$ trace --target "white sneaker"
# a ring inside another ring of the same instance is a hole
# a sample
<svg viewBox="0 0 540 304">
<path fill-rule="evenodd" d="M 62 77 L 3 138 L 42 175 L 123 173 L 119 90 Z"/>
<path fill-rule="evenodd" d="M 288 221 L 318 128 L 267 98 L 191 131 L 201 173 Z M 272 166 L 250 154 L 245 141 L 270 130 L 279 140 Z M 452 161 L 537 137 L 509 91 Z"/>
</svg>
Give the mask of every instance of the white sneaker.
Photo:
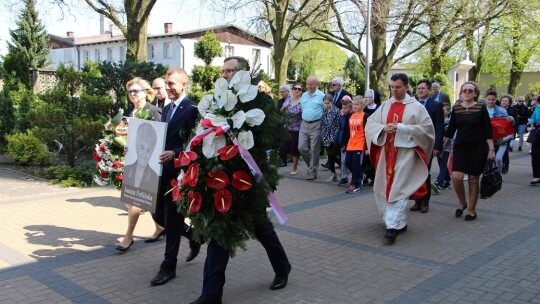
<svg viewBox="0 0 540 304">
<path fill-rule="evenodd" d="M 328 179 L 327 178 L 327 182 L 332 182 L 337 181 L 337 177 L 335 173 L 332 173 Z"/>
</svg>

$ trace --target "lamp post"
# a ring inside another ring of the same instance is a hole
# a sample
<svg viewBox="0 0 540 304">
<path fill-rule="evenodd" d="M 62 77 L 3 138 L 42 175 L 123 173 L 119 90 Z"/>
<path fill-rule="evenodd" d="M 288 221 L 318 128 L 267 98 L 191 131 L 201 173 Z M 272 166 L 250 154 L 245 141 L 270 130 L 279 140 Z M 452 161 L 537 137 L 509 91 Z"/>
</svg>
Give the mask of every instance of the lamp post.
<svg viewBox="0 0 540 304">
<path fill-rule="evenodd" d="M 369 89 L 370 85 L 370 81 L 369 77 L 370 73 L 370 50 L 369 46 L 370 38 L 370 30 L 371 8 L 370 10 L 371 4 L 371 0 L 367 0 L 367 17 L 366 24 L 367 28 L 366 35 L 366 50 L 365 71 L 365 87 L 366 91 Z"/>
</svg>

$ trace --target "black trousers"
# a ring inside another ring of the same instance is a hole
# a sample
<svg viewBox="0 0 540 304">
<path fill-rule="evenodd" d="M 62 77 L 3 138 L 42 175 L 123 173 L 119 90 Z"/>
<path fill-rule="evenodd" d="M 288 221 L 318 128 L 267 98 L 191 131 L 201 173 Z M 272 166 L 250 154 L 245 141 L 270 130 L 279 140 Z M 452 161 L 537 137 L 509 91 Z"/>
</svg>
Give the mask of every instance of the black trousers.
<svg viewBox="0 0 540 304">
<path fill-rule="evenodd" d="M 211 240 L 207 249 L 207 255 L 204 267 L 204 273 L 202 293 L 202 297 L 221 298 L 223 293 L 223 287 L 225 283 L 225 272 L 230 256 L 228 250 L 218 245 L 217 241 Z M 271 222 L 267 219 L 265 222 L 255 225 L 255 235 L 257 239 L 265 249 L 273 269 L 276 274 L 284 274 L 288 272 L 291 266 L 284 249 L 277 235 Z"/>
<path fill-rule="evenodd" d="M 533 174 L 533 178 L 540 178 L 540 140 L 536 139 L 538 140 L 533 144 L 532 143 L 531 152 L 531 161 Z"/>
<path fill-rule="evenodd" d="M 177 205 L 172 199 L 172 195 L 170 192 L 167 196 L 162 196 L 171 188 L 169 184 L 161 182 L 161 189 L 166 189 L 159 192 L 159 197 L 157 202 L 156 211 L 153 215 L 153 220 L 166 229 L 166 243 L 164 259 L 160 267 L 161 270 L 166 271 L 176 271 L 177 257 L 179 250 L 181 236 L 183 235 L 190 240 L 192 239 L 192 231 L 188 225 L 184 223 L 184 216 L 177 211 Z M 162 180 L 171 180 L 163 178 Z"/>
</svg>

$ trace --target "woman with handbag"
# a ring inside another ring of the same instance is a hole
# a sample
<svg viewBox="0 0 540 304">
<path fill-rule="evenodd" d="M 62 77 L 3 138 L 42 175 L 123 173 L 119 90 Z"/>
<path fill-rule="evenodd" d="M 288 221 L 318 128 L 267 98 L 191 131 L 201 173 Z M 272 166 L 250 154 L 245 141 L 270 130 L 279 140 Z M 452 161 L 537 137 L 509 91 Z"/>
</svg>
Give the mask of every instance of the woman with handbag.
<svg viewBox="0 0 540 304">
<path fill-rule="evenodd" d="M 505 118 L 509 122 L 513 124 L 514 118 L 507 113 L 506 109 L 500 106 L 496 105 L 497 97 L 497 93 L 493 90 L 488 90 L 485 97 L 486 103 L 486 108 L 488 112 L 490 119 L 497 118 Z M 495 162 L 500 173 L 502 173 L 503 167 L 503 157 L 506 151 L 507 146 L 506 142 L 510 139 L 506 137 L 502 137 L 494 140 L 494 146 L 496 155 L 495 158 Z"/>
<path fill-rule="evenodd" d="M 487 159 L 494 159 L 495 155 L 492 137 L 492 128 L 490 118 L 487 109 L 483 104 L 478 102 L 480 91 L 478 84 L 474 82 L 466 82 L 461 86 L 460 93 L 461 103 L 456 103 L 453 107 L 447 131 L 444 140 L 444 146 L 456 135 L 453 150 L 452 171 L 452 182 L 459 201 L 459 205 L 455 212 L 455 216 L 458 218 L 462 216 L 464 211 L 468 207 L 467 213 L 465 217 L 465 221 L 471 221 L 477 219 L 476 206 L 479 196 L 479 177 L 482 173 Z M 467 204 L 463 179 L 465 174 L 468 174 L 469 198 L 469 205 Z"/>
<path fill-rule="evenodd" d="M 530 185 L 535 185 L 540 184 L 540 96 L 538 96 L 535 101 L 536 107 L 535 105 L 534 111 L 530 119 L 530 122 L 533 128 L 529 134 L 527 141 L 532 144 L 531 149 L 531 160 L 533 172 L 533 178 L 530 183 Z"/>
</svg>

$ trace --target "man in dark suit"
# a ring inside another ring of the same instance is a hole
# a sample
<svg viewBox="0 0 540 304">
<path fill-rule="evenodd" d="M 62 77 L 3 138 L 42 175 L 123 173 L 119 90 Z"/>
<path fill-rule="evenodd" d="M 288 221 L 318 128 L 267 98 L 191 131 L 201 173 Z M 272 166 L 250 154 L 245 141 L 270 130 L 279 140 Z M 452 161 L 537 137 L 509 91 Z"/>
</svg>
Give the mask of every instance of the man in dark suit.
<svg viewBox="0 0 540 304">
<path fill-rule="evenodd" d="M 215 240 L 211 240 L 208 246 L 206 259 L 204 268 L 202 293 L 200 297 L 190 304 L 218 304 L 222 303 L 221 299 L 225 282 L 225 273 L 228 262 L 230 256 L 228 250 L 218 245 Z M 254 231 L 256 239 L 259 241 L 266 251 L 275 274 L 274 279 L 269 288 L 275 290 L 282 289 L 287 285 L 289 273 L 292 269 L 284 249 L 274 229 L 272 222 L 269 220 L 264 208 L 259 214 L 261 221 L 255 224 Z M 246 59 L 242 57 L 226 57 L 221 73 L 221 76 L 229 82 L 236 71 L 243 70 L 249 70 L 249 65 Z M 267 99 L 271 102 L 271 98 L 266 94 Z"/>
<path fill-rule="evenodd" d="M 352 94 L 347 91 L 343 88 L 344 81 L 343 78 L 339 77 L 335 77 L 331 82 L 332 91 L 331 95 L 334 97 L 333 104 L 334 105 L 340 109 L 341 109 L 341 100 L 342 100 L 344 96 L 349 96 L 352 100 Z"/>
<path fill-rule="evenodd" d="M 444 116 L 443 105 L 440 103 L 435 101 L 429 97 L 431 86 L 431 82 L 426 79 L 422 79 L 417 84 L 417 93 L 418 101 L 424 105 L 432 121 L 435 131 L 435 139 L 433 151 L 425 151 L 426 154 L 429 160 L 428 168 L 428 172 L 431 168 L 433 156 L 437 157 L 441 155 L 443 148 L 444 124 Z M 426 182 L 428 192 L 426 196 L 420 199 L 415 200 L 415 205 L 409 209 L 412 211 L 421 211 L 421 213 L 426 213 L 429 209 L 429 202 L 431 195 L 431 176 L 429 172 Z"/>
<path fill-rule="evenodd" d="M 436 82 L 433 82 L 431 88 L 431 97 L 434 101 L 439 102 L 442 106 L 446 105 L 450 106 L 450 100 L 449 95 L 441 91 L 440 90 L 440 84 Z"/>
<path fill-rule="evenodd" d="M 200 244 L 191 241 L 191 231 L 184 221 L 184 216 L 177 211 L 177 207 L 170 194 L 164 195 L 171 187 L 170 182 L 177 179 L 179 172 L 174 166 L 174 158 L 178 157 L 191 131 L 195 126 L 198 113 L 195 103 L 188 98 L 185 91 L 188 85 L 188 76 L 182 68 L 172 68 L 167 71 L 165 82 L 167 93 L 172 102 L 163 108 L 162 121 L 168 123 L 166 135 L 165 150 L 159 157 L 160 161 L 163 165 L 163 170 L 155 217 L 156 222 L 163 223 L 166 230 L 166 245 L 164 259 L 157 274 L 151 281 L 152 286 L 165 284 L 176 276 L 177 257 L 182 234 L 190 240 L 191 251 L 185 261 L 190 261 L 199 253 Z"/>
</svg>

